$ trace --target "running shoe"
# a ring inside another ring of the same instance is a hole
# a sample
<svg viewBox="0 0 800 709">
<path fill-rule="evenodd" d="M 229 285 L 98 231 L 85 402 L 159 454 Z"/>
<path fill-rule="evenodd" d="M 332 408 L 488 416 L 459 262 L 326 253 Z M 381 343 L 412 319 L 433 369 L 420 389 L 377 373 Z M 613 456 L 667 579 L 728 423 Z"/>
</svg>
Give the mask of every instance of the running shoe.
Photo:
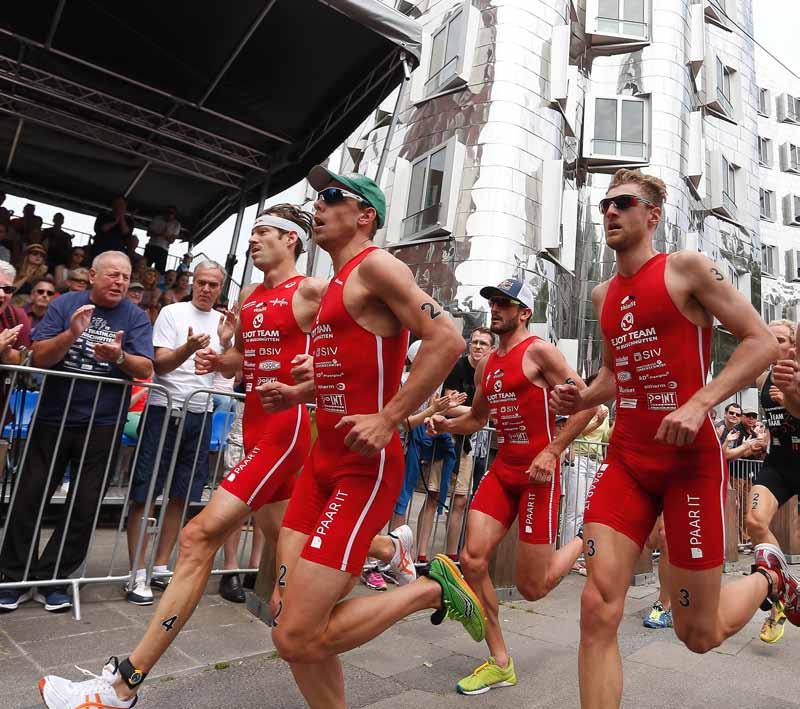
<svg viewBox="0 0 800 709">
<path fill-rule="evenodd" d="M 390 562 L 391 574 L 397 581 L 398 585 L 403 586 L 415 581 L 417 576 L 414 564 L 415 552 L 415 544 L 413 530 L 407 525 L 402 525 L 388 534 L 393 540 L 395 548 L 394 556 Z"/>
<path fill-rule="evenodd" d="M 785 627 L 786 617 L 783 611 L 783 607 L 780 601 L 775 601 L 774 608 L 775 616 L 771 613 L 766 617 L 760 631 L 760 640 L 766 643 L 771 644 L 778 642 L 783 637 Z"/>
<path fill-rule="evenodd" d="M 0 590 L 0 612 L 11 612 L 17 609 L 19 606 L 33 598 L 34 589 L 28 588 L 9 588 Z"/>
<path fill-rule="evenodd" d="M 446 616 L 461 623 L 475 642 L 483 641 L 485 634 L 484 610 L 480 601 L 464 579 L 457 567 L 448 557 L 442 554 L 437 554 L 430 564 L 429 577 L 438 582 L 441 588 L 443 606 L 446 610 Z"/>
<path fill-rule="evenodd" d="M 43 587 L 42 591 L 37 590 L 34 596 L 34 600 L 43 604 L 45 611 L 56 613 L 67 611 L 72 607 L 72 603 L 67 591 L 66 586 L 51 586 L 47 587 Z"/>
<path fill-rule="evenodd" d="M 155 590 L 165 591 L 171 580 L 171 576 L 154 576 L 151 578 L 150 585 L 151 589 L 157 589 Z"/>
<path fill-rule="evenodd" d="M 386 581 L 376 567 L 367 567 L 362 571 L 361 580 L 368 588 L 378 591 L 387 591 L 387 586 Z"/>
<path fill-rule="evenodd" d="M 145 576 L 136 576 L 133 582 L 129 581 L 124 588 L 126 595 L 126 600 L 130 603 L 136 605 L 144 606 L 153 604 L 154 600 L 151 588 L 147 585 Z"/>
<path fill-rule="evenodd" d="M 466 695 L 477 695 L 485 693 L 492 689 L 517 685 L 517 681 L 512 658 L 509 657 L 507 668 L 501 668 L 491 656 L 488 661 L 479 666 L 468 676 L 457 683 L 456 688 L 458 693 Z"/>
<path fill-rule="evenodd" d="M 643 626 L 652 629 L 662 629 L 672 627 L 672 615 L 670 610 L 665 611 L 661 602 L 657 600 L 653 605 L 649 614 L 643 621 Z"/>
<path fill-rule="evenodd" d="M 135 705 L 138 699 L 136 695 L 130 700 L 122 700 L 117 695 L 113 685 L 117 678 L 119 661 L 116 657 L 112 657 L 104 667 L 100 676 L 78 667 L 81 672 L 91 678 L 81 682 L 76 682 L 53 675 L 49 675 L 40 679 L 38 686 L 45 705 L 49 709 L 121 709 L 129 709 Z"/>
<path fill-rule="evenodd" d="M 755 562 L 754 567 L 760 567 L 771 570 L 777 573 L 781 580 L 780 588 L 773 590 L 774 597 L 768 600 L 773 602 L 778 601 L 782 604 L 784 615 L 793 625 L 800 626 L 800 588 L 797 580 L 791 573 L 782 551 L 775 545 L 764 543 L 756 546 L 754 550 L 755 554 Z M 762 605 L 762 609 L 767 610 L 770 609 Z"/>
</svg>

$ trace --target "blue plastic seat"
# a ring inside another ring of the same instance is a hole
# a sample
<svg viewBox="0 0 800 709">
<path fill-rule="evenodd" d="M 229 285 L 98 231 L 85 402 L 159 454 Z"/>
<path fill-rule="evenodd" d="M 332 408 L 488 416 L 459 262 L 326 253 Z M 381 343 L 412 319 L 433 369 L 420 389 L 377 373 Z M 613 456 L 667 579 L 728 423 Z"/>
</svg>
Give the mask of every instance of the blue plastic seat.
<svg viewBox="0 0 800 709">
<path fill-rule="evenodd" d="M 23 390 L 15 390 L 11 392 L 8 410 L 9 416 L 13 417 L 13 421 L 9 422 L 3 429 L 2 436 L 9 439 L 13 434 L 17 438 L 26 439 L 31 420 L 37 404 L 39 395 L 39 391 Z"/>
<path fill-rule="evenodd" d="M 226 440 L 231 428 L 234 416 L 234 411 L 219 411 L 212 414 L 211 431 L 211 436 L 209 449 L 212 453 L 224 449 Z"/>
</svg>

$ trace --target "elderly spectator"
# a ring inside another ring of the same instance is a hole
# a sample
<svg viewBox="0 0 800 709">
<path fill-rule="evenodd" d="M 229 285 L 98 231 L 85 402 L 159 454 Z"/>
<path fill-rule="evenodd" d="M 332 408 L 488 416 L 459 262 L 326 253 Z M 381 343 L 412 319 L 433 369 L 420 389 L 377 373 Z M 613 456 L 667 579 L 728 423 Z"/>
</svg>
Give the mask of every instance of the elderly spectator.
<svg viewBox="0 0 800 709">
<path fill-rule="evenodd" d="M 86 249 L 80 246 L 76 246 L 71 249 L 67 263 L 56 265 L 53 271 L 55 288 L 60 292 L 65 292 L 68 288 L 68 284 L 69 272 L 73 269 L 82 268 L 86 255 Z"/>
<path fill-rule="evenodd" d="M 91 282 L 90 277 L 90 269 L 81 267 L 71 270 L 68 275 L 67 284 L 68 292 L 78 292 L 87 290 Z"/>
<path fill-rule="evenodd" d="M 16 304 L 23 305 L 29 302 L 33 285 L 47 274 L 47 267 L 46 263 L 47 253 L 43 246 L 35 243 L 27 246 L 25 250 L 25 256 L 19 269 L 14 284 L 17 290 L 14 297 Z"/>
<path fill-rule="evenodd" d="M 176 462 L 169 494 L 169 501 L 155 558 L 154 574 L 166 572 L 169 559 L 180 531 L 181 520 L 187 499 L 194 502 L 200 500 L 208 475 L 208 460 L 213 402 L 211 395 L 199 395 L 186 400 L 194 389 L 213 387 L 214 374 L 200 375 L 195 373 L 194 353 L 209 346 L 219 353 L 231 347 L 234 332 L 231 323 L 213 307 L 222 287 L 224 276 L 221 266 L 213 261 L 203 261 L 195 271 L 196 284 L 191 301 L 172 304 L 163 308 L 154 326 L 155 372 L 154 383 L 164 386 L 170 395 L 170 401 L 159 388 L 153 389 L 141 433 L 142 442 L 130 494 L 131 506 L 128 521 L 128 545 L 131 568 L 136 570 L 134 579 L 127 587 L 127 601 L 137 605 L 150 605 L 153 601 L 152 590 L 146 586 L 144 562 L 147 541 L 137 556 L 136 547 L 140 537 L 148 493 L 153 475 L 157 475 L 152 500 L 163 491 L 166 475 L 174 455 Z M 181 439 L 176 441 L 179 418 L 175 415 L 186 404 L 188 410 Z M 160 460 L 155 457 L 165 420 L 168 428 Z"/>
<path fill-rule="evenodd" d="M 179 273 L 176 281 L 173 287 L 167 290 L 162 297 L 162 303 L 169 304 L 180 302 L 189 296 L 191 292 L 190 280 L 192 275 L 187 271 Z"/>
<path fill-rule="evenodd" d="M 47 278 L 37 281 L 34 285 L 31 294 L 31 301 L 23 307 L 31 322 L 32 328 L 35 328 L 43 319 L 52 300 L 56 294 L 55 288 L 52 282 Z"/>
<path fill-rule="evenodd" d="M 158 304 L 163 294 L 161 290 L 157 285 L 159 274 L 157 270 L 150 268 L 145 271 L 143 283 L 144 288 L 142 301 L 141 305 L 146 307 L 154 304 Z"/>
<path fill-rule="evenodd" d="M 5 364 L 20 364 L 25 350 L 31 346 L 31 325 L 29 317 L 22 308 L 12 305 L 11 301 L 14 290 L 13 283 L 17 274 L 14 268 L 9 262 L 0 261 L 0 361 Z"/>
<path fill-rule="evenodd" d="M 71 257 L 72 247 L 72 236 L 61 228 L 64 222 L 64 215 L 60 213 L 56 213 L 53 217 L 53 226 L 42 231 L 42 244 L 47 250 L 47 257 L 48 269 L 53 273 L 58 265 L 64 266 L 68 265 Z"/>
<path fill-rule="evenodd" d="M 113 200 L 110 213 L 105 213 L 98 216 L 95 222 L 94 229 L 95 233 L 93 251 L 94 257 L 106 251 L 116 251 L 129 254 L 129 240 L 133 232 L 133 221 L 126 215 L 127 205 L 126 200 L 120 195 Z"/>
<path fill-rule="evenodd" d="M 130 284 L 127 296 L 129 300 L 137 306 L 141 307 L 141 305 L 144 287 L 143 284 L 137 281 L 135 281 Z"/>
<path fill-rule="evenodd" d="M 153 265 L 159 271 L 163 272 L 166 268 L 167 259 L 170 246 L 180 235 L 181 225 L 177 218 L 177 209 L 173 206 L 168 206 L 162 215 L 154 217 L 147 232 L 150 238 L 145 248 L 144 256 L 148 266 Z"/>
<path fill-rule="evenodd" d="M 65 579 L 82 565 L 87 553 L 97 507 L 106 487 L 108 471 L 112 469 L 128 408 L 129 388 L 120 385 L 49 375 L 43 385 L 38 404 L 38 412 L 28 435 L 28 449 L 18 479 L 15 504 L 10 512 L 4 546 L 0 554 L 0 571 L 6 581 L 22 581 L 30 554 L 29 579 Z M 43 321 L 38 325 L 32 348 L 32 366 L 59 372 L 87 374 L 109 379 L 148 379 L 153 373 L 152 329 L 145 314 L 126 299 L 131 267 L 126 254 L 111 251 L 96 257 L 91 270 L 92 290 L 63 295 L 51 303 Z M 53 533 L 40 553 L 34 513 L 44 501 L 47 505 L 70 465 L 72 480 L 65 504 L 60 507 Z M 49 612 L 60 611 L 72 606 L 65 586 L 45 586 L 35 596 Z M 2 594 L 0 609 L 13 610 L 31 595 L 30 590 L 20 589 Z"/>
</svg>

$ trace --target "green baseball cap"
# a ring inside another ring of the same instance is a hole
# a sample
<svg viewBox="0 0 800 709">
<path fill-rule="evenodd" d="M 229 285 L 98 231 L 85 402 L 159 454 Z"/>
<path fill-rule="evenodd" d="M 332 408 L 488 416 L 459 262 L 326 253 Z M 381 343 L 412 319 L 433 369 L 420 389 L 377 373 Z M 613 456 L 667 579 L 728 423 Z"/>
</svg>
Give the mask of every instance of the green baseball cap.
<svg viewBox="0 0 800 709">
<path fill-rule="evenodd" d="M 374 181 L 366 176 L 358 173 L 349 173 L 342 175 L 333 172 L 320 165 L 316 165 L 310 171 L 307 178 L 314 190 L 320 191 L 330 186 L 334 183 L 338 183 L 354 193 L 359 195 L 372 207 L 376 210 L 378 227 L 382 227 L 385 221 L 386 211 L 386 202 L 384 193 Z"/>
</svg>

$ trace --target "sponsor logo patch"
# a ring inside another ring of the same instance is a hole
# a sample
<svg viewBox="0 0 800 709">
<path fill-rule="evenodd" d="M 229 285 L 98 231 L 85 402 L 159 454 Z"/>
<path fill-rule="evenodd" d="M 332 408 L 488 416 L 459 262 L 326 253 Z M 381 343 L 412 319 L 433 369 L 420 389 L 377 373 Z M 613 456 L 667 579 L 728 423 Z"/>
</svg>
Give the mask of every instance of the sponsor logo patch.
<svg viewBox="0 0 800 709">
<path fill-rule="evenodd" d="M 647 393 L 647 405 L 649 410 L 675 410 L 677 407 L 677 396 L 675 392 L 661 392 L 657 393 Z"/>
<path fill-rule="evenodd" d="M 636 399 L 626 398 L 620 398 L 620 408 L 633 409 L 637 408 L 638 403 Z"/>
<path fill-rule="evenodd" d="M 621 371 L 617 373 L 617 380 L 621 382 L 626 382 L 631 380 L 632 376 L 630 372 L 626 371 Z"/>
</svg>

